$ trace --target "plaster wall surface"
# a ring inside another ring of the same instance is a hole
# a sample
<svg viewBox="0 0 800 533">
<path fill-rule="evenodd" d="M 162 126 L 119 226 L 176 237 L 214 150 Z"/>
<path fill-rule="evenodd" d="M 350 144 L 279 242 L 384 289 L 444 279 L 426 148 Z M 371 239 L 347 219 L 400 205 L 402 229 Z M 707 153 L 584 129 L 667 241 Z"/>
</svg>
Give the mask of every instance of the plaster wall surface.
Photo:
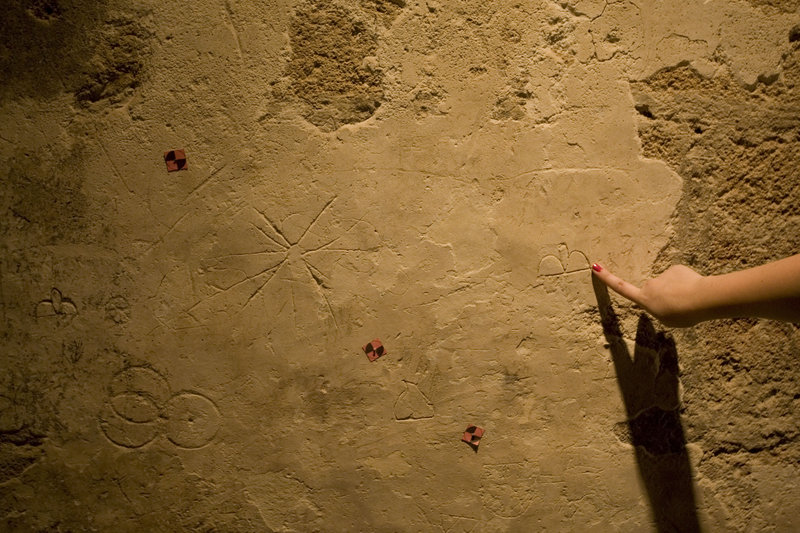
<svg viewBox="0 0 800 533">
<path fill-rule="evenodd" d="M 670 332 L 615 296 L 610 304 L 592 282 L 589 263 L 597 260 L 637 284 L 677 261 L 712 275 L 798 253 L 800 241 L 800 4 L 794 0 L 634 2 L 581 0 L 292 0 L 150 1 L 8 0 L 0 18 L 0 529 L 6 531 L 441 531 L 800 531 L 800 391 L 798 326 L 754 320 L 721 321 Z M 167 173 L 163 153 L 184 148 L 188 168 Z M 470 423 L 487 430 L 476 452 L 460 438 Z M 360 347 L 380 337 L 387 354 L 371 363 Z"/>
</svg>

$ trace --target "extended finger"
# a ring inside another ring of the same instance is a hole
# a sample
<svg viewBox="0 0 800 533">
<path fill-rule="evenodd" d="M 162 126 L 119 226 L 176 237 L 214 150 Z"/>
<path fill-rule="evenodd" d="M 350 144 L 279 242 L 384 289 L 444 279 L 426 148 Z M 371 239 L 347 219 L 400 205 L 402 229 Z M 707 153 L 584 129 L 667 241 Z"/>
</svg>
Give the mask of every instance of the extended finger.
<svg viewBox="0 0 800 533">
<path fill-rule="evenodd" d="M 641 289 L 633 285 L 614 275 L 597 263 L 594 263 L 592 267 L 595 276 L 596 276 L 610 288 L 622 296 L 640 305 L 642 304 Z"/>
</svg>

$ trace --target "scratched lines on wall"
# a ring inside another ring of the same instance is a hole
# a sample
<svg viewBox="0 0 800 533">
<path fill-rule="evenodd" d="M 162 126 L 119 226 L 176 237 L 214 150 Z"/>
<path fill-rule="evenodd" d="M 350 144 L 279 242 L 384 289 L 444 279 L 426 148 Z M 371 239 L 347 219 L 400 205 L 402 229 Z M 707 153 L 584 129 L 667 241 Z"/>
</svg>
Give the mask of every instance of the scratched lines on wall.
<svg viewBox="0 0 800 533">
<path fill-rule="evenodd" d="M 187 313 L 200 323 L 212 321 L 220 313 L 247 313 L 249 317 L 261 315 L 298 331 L 301 317 L 318 317 L 320 321 L 338 330 L 340 325 L 333 299 L 334 289 L 332 280 L 337 272 L 344 268 L 349 272 L 369 263 L 363 256 L 378 251 L 381 245 L 375 228 L 367 221 L 364 213 L 350 213 L 342 200 L 334 196 L 308 216 L 308 208 L 296 211 L 280 221 L 269 214 L 266 209 L 250 207 L 241 213 L 229 239 L 220 239 L 214 246 L 214 253 L 201 262 L 201 278 L 208 292 L 187 309 Z"/>
</svg>

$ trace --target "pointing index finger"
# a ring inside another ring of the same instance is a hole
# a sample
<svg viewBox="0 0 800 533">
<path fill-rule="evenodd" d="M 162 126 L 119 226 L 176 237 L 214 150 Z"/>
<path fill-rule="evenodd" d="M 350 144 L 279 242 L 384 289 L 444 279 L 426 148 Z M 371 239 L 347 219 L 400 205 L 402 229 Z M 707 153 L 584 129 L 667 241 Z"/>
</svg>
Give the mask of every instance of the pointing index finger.
<svg viewBox="0 0 800 533">
<path fill-rule="evenodd" d="M 639 305 L 642 305 L 641 290 L 640 288 L 614 275 L 595 262 L 592 266 L 594 274 L 605 284 L 610 288 L 622 296 Z"/>
</svg>

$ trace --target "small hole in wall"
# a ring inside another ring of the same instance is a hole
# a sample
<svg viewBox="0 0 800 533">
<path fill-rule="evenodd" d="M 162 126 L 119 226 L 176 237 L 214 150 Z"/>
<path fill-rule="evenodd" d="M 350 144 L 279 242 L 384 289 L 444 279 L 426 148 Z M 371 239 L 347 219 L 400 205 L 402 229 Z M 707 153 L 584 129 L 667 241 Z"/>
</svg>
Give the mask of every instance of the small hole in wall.
<svg viewBox="0 0 800 533">
<path fill-rule="evenodd" d="M 636 111 L 643 116 L 649 119 L 653 119 L 655 118 L 653 114 L 650 110 L 648 105 L 644 104 L 639 104 L 635 106 Z"/>
</svg>

